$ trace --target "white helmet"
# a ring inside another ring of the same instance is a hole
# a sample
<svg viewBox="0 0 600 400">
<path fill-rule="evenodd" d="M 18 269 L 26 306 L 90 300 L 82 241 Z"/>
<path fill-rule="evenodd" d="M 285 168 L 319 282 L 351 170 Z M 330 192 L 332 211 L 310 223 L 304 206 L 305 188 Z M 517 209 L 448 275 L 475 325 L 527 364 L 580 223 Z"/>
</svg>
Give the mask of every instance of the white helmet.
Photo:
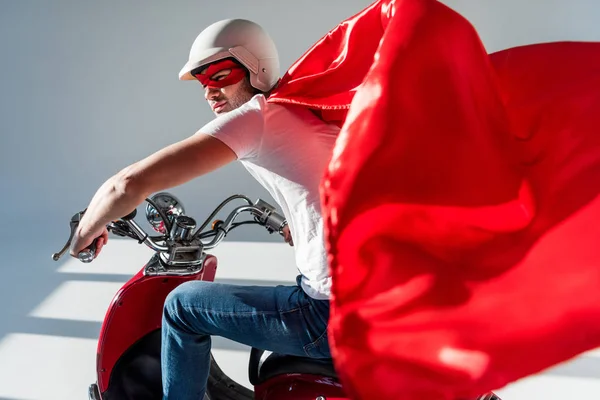
<svg viewBox="0 0 600 400">
<path fill-rule="evenodd" d="M 190 74 L 193 70 L 216 61 L 228 58 L 234 58 L 250 71 L 250 84 L 256 89 L 266 92 L 273 88 L 279 78 L 279 58 L 275 44 L 265 30 L 259 25 L 251 21 L 240 19 L 228 19 L 214 23 L 202 31 L 195 40 L 190 51 L 189 59 L 179 74 L 179 80 L 191 80 L 196 79 Z"/>
</svg>

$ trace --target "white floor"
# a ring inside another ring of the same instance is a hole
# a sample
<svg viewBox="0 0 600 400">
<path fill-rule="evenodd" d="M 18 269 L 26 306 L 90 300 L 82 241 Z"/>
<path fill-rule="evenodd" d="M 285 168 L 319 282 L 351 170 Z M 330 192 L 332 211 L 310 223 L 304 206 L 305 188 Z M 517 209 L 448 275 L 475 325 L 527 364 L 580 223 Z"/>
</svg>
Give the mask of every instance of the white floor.
<svg viewBox="0 0 600 400">
<path fill-rule="evenodd" d="M 95 355 L 97 334 L 108 303 L 118 288 L 145 263 L 151 254 L 150 250 L 133 242 L 121 240 L 112 240 L 101 257 L 92 264 L 84 265 L 72 259 L 61 260 L 60 268 L 50 260 L 50 251 L 44 263 L 46 281 L 34 285 L 14 287 L 3 282 L 4 305 L 0 335 L 0 400 L 80 400 L 86 398 L 88 385 L 95 380 Z M 274 284 L 294 281 L 295 274 L 292 249 L 285 244 L 234 242 L 223 244 L 214 252 L 219 258 L 218 280 L 259 284 Z M 574 361 L 556 368 L 544 374 L 525 379 L 497 392 L 506 400 L 568 400 L 577 398 L 600 399 L 600 351 L 586 354 Z M 214 353 L 217 360 L 226 373 L 239 382 L 250 386 L 246 376 L 248 348 L 223 340 L 216 340 Z M 20 281 L 31 282 L 31 275 L 22 275 Z M 18 273 L 27 274 L 24 263 Z"/>
</svg>

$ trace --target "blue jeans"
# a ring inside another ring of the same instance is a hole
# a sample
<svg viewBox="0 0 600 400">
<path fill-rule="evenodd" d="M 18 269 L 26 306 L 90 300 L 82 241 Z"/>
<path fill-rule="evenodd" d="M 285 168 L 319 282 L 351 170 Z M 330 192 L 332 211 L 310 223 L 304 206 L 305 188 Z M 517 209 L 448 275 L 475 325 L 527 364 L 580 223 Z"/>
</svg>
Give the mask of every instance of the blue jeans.
<svg viewBox="0 0 600 400">
<path fill-rule="evenodd" d="M 327 337 L 327 326 L 329 315 L 329 301 L 311 299 L 300 287 L 298 278 L 297 285 L 269 287 L 231 285 L 199 281 L 184 283 L 171 292 L 165 302 L 162 326 L 162 374 L 164 399 L 189 400 L 203 399 L 209 373 L 211 342 L 211 335 L 217 335 L 256 348 L 291 355 L 318 358 L 331 358 Z"/>
</svg>

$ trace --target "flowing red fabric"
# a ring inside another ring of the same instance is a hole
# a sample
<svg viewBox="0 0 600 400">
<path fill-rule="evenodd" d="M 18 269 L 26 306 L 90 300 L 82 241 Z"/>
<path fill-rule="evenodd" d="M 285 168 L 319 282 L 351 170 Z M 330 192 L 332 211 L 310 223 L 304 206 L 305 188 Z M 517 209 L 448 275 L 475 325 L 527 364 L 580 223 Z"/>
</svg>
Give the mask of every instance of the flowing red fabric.
<svg viewBox="0 0 600 400">
<path fill-rule="evenodd" d="M 338 26 L 314 46 L 287 73 L 269 101 L 306 105 L 327 120 L 343 126 L 321 187 L 333 288 L 330 340 L 338 373 L 353 399 L 450 400 L 472 398 L 600 346 L 600 44 L 573 42 L 550 43 L 519 47 L 488 55 L 469 21 L 435 0 L 388 0 L 378 2 Z"/>
</svg>

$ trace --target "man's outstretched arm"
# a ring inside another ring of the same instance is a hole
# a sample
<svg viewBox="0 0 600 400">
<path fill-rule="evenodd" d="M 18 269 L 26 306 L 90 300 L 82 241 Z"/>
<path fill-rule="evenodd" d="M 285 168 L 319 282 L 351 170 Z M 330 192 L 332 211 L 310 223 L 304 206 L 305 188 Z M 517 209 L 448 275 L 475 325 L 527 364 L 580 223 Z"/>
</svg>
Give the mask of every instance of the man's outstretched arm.
<svg viewBox="0 0 600 400">
<path fill-rule="evenodd" d="M 167 147 L 125 168 L 105 182 L 98 190 L 92 199 L 81 222 L 77 233 L 73 240 L 71 248 L 71 255 L 76 255 L 82 250 L 88 247 L 96 237 L 103 236 L 98 245 L 97 254 L 107 239 L 105 225 L 111 221 L 128 214 L 153 192 L 163 190 L 180 185 L 196 177 L 206 174 L 235 160 L 237 156 L 229 147 L 219 140 L 205 134 L 199 133 Z"/>
</svg>

